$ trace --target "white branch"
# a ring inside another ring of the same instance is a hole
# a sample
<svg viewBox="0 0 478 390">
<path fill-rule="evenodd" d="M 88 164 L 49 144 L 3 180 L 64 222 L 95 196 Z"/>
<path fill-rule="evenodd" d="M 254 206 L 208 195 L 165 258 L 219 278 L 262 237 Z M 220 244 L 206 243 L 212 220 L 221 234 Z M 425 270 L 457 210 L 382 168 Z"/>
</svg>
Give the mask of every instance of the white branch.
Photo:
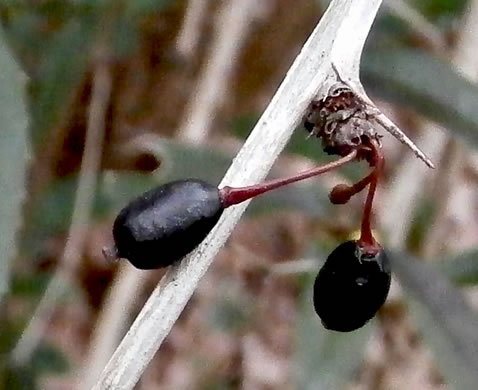
<svg viewBox="0 0 478 390">
<path fill-rule="evenodd" d="M 103 144 L 105 117 L 110 99 L 112 80 L 108 64 L 101 55 L 102 51 L 109 51 L 99 44 L 98 58 L 93 77 L 93 89 L 90 104 L 88 110 L 88 121 L 85 144 L 78 181 L 78 185 L 75 197 L 73 213 L 67 241 L 57 269 L 47 287 L 30 321 L 12 352 L 13 360 L 18 364 L 25 364 L 41 341 L 59 299 L 64 293 L 71 281 L 80 260 L 88 230 L 88 225 L 95 195 L 96 185 L 101 160 Z"/>
<path fill-rule="evenodd" d="M 129 323 L 130 310 L 143 288 L 144 283 L 148 274 L 136 269 L 127 262 L 121 264 L 117 275 L 107 294 L 102 310 L 96 323 L 87 356 L 85 365 L 80 375 L 77 380 L 79 385 L 78 388 L 86 390 L 91 388 L 99 378 L 105 364 L 111 356 L 119 341 L 124 334 Z"/>
<path fill-rule="evenodd" d="M 206 13 L 209 1 L 207 0 L 189 0 L 189 2 L 186 10 L 183 24 L 178 36 L 176 44 L 176 49 L 180 56 L 188 60 L 195 54 L 201 34 L 201 23 Z"/>
<path fill-rule="evenodd" d="M 358 67 L 364 43 L 382 0 L 334 0 L 304 46 L 275 95 L 228 171 L 221 185 L 244 185 L 258 182 L 263 180 L 299 122 L 309 103 L 325 85 L 329 81 L 335 80 L 335 74 L 331 66 L 331 62 L 337 65 L 343 78 L 353 85 L 360 85 L 358 78 Z M 227 210 L 213 231 L 196 250 L 179 264 L 171 267 L 154 291 L 106 367 L 94 390 L 106 389 L 125 390 L 132 389 L 179 316 L 203 275 L 224 243 L 247 206 L 247 202 Z"/>
<path fill-rule="evenodd" d="M 188 104 L 184 122 L 180 124 L 178 138 L 193 143 L 203 140 L 207 134 L 220 102 L 224 99 L 237 58 L 248 34 L 249 28 L 258 5 L 256 0 L 229 0 L 224 2 L 216 21 L 215 28 L 215 34 L 209 51 L 206 55 L 207 60 L 199 78 L 197 86 L 197 92 L 193 93 L 191 100 Z"/>
</svg>

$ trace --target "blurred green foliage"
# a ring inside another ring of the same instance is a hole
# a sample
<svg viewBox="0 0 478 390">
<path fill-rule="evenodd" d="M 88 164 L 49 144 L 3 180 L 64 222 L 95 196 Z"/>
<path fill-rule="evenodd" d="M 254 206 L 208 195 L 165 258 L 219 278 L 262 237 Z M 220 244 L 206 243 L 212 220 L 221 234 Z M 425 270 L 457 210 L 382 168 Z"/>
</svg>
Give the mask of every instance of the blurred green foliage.
<svg viewBox="0 0 478 390">
<path fill-rule="evenodd" d="M 297 388 L 307 390 L 341 389 L 355 376 L 363 361 L 366 344 L 375 328 L 373 321 L 357 331 L 344 333 L 330 331 L 318 325 L 319 321 L 312 305 L 312 298 L 311 289 L 307 288 L 301 295 L 299 305 L 299 315 L 296 330 L 296 347 L 293 371 Z M 314 279 L 309 277 L 308 286 L 313 285 Z"/>
<path fill-rule="evenodd" d="M 0 329 L 0 389 L 11 390 L 33 390 L 40 389 L 38 382 L 38 378 L 43 375 L 62 374 L 66 373 L 69 369 L 69 364 L 62 352 L 56 346 L 46 342 L 42 342 L 31 357 L 27 364 L 19 366 L 8 359 L 8 352 L 14 346 L 22 328 L 21 324 L 3 323 Z"/>
<path fill-rule="evenodd" d="M 415 214 L 406 240 L 407 244 L 407 247 L 411 253 L 418 253 L 421 248 L 422 244 L 426 238 L 429 229 L 428 228 L 433 223 L 436 212 L 436 206 L 433 201 L 427 198 L 419 200 L 414 208 Z"/>
<path fill-rule="evenodd" d="M 405 106 L 445 126 L 455 135 L 478 146 L 478 87 L 459 74 L 451 64 L 438 57 L 416 49 L 381 49 L 365 53 L 362 65 L 362 73 L 365 84 L 371 92 L 391 102 Z"/>
<path fill-rule="evenodd" d="M 414 298 L 411 304 L 412 317 L 434 354 L 434 358 L 440 367 L 440 372 L 455 389 L 472 389 L 478 382 L 478 360 L 476 359 L 478 351 L 478 315 L 469 305 L 462 293 L 440 272 L 438 268 L 402 253 L 391 256 L 392 266 L 395 274 L 399 279 L 407 294 Z"/>
<path fill-rule="evenodd" d="M 478 251 L 476 250 L 468 250 L 463 253 L 451 258 L 440 259 L 438 263 L 444 274 L 456 283 L 462 285 L 467 285 L 472 286 L 478 284 Z"/>
<path fill-rule="evenodd" d="M 194 177 L 218 183 L 229 165 L 232 157 L 206 146 L 193 146 L 157 137 L 155 141 L 155 150 L 151 151 L 159 161 L 166 161 L 158 171 L 150 174 L 121 172 L 106 172 L 97 189 L 94 206 L 93 217 L 98 220 L 115 214 L 131 199 L 145 191 L 164 182 L 187 177 Z M 77 182 L 77 176 L 65 178 L 51 185 L 42 193 L 35 198 L 31 214 L 22 241 L 22 249 L 27 256 L 33 256 L 41 252 L 48 237 L 66 233 L 70 223 Z M 327 193 L 319 182 L 311 181 L 304 185 L 293 185 L 256 198 L 248 211 L 249 215 L 287 209 L 301 210 L 310 215 L 325 216 L 330 206 Z"/>
<path fill-rule="evenodd" d="M 0 119 L 2 126 L 0 137 L 0 185 L 1 189 L 0 196 L 0 251 L 2 255 L 0 263 L 0 301 L 8 290 L 8 286 L 11 261 L 16 256 L 17 238 L 16 233 L 21 223 L 21 208 L 26 195 L 25 191 L 27 172 L 30 155 L 27 127 L 28 122 L 24 98 L 25 77 L 10 54 L 2 31 L 0 31 Z"/>
<path fill-rule="evenodd" d="M 468 0 L 413 0 L 410 4 L 423 13 L 426 17 L 435 22 L 445 19 L 455 19 L 463 13 L 468 2 Z"/>
<path fill-rule="evenodd" d="M 10 296 L 37 302 L 49 277 L 44 272 L 32 275 L 10 274 L 10 260 L 22 257 L 33 260 L 41 255 L 49 238 L 64 235 L 70 222 L 77 181 L 76 173 L 49 183 L 40 194 L 35 194 L 21 236 L 20 253 L 15 252 L 14 237 L 19 234 L 21 201 L 27 175 L 28 141 L 38 153 L 55 139 L 55 131 L 70 114 L 80 86 L 88 79 L 94 48 L 106 22 L 111 24 L 111 44 L 114 60 L 126 59 L 139 48 L 143 18 L 166 11 L 178 3 L 171 0 L 123 0 L 119 2 L 90 0 L 70 1 L 59 0 L 29 1 L 10 1 L 0 3 L 3 32 L 0 38 L 0 117 L 2 124 L 0 149 L 2 194 L 0 200 L 0 248 L 2 253 L 0 291 L 11 281 Z M 478 146 L 478 88 L 459 74 L 451 63 L 440 56 L 414 44 L 414 35 L 406 22 L 383 12 L 375 24 L 362 65 L 362 76 L 368 91 L 395 104 L 399 104 L 448 128 L 451 134 L 461 137 L 474 146 Z M 410 296 L 409 306 L 416 324 L 430 346 L 445 378 L 459 390 L 469 390 L 478 380 L 476 329 L 478 325 L 475 314 L 462 300 L 460 293 L 444 276 L 462 284 L 475 285 L 478 281 L 478 257 L 475 249 L 452 259 L 443 259 L 434 265 L 426 265 L 404 253 L 396 262 L 397 274 Z M 339 334 L 324 330 L 312 309 L 310 296 L 306 291 L 312 282 L 309 274 L 297 276 L 297 286 L 300 291 L 296 346 L 294 354 L 294 376 L 299 389 L 339 389 L 352 378 L 360 367 L 366 342 L 375 328 L 375 321 L 353 334 Z M 186 176 L 198 177 L 218 183 L 234 157 L 211 146 L 191 146 L 157 137 L 151 152 L 161 164 L 157 172 L 146 174 L 122 172 L 103 172 L 95 196 L 94 221 L 111 218 L 129 199 L 163 181 Z M 0 329 L 0 389 L 38 389 L 38 378 L 47 373 L 68 371 L 68 362 L 56 346 L 43 344 L 25 367 L 15 367 L 9 360 L 9 353 L 23 328 L 25 319 L 5 318 Z M 302 185 L 291 187 L 257 199 L 252 204 L 249 213 L 264 213 L 286 208 L 300 210 L 312 217 L 329 216 L 330 206 L 325 189 L 314 179 Z M 227 295 L 227 289 L 208 317 L 220 330 L 238 333 L 252 322 L 254 305 L 248 297 L 240 297 L 238 293 Z M 463 14 L 468 1 L 444 0 L 415 0 L 411 2 L 445 35 L 453 31 Z M 298 129 L 285 151 L 321 163 L 329 161 L 316 139 L 308 139 L 304 129 Z M 417 206 L 416 222 L 410 234 L 410 248 L 417 248 L 434 213 L 432 201 Z M 249 117 L 232 118 L 228 128 L 233 135 L 245 138 L 260 115 L 255 112 Z M 364 168 L 354 166 L 343 170 L 345 176 L 353 181 L 364 174 Z M 220 378 L 210 388 L 236 387 L 227 380 Z M 27 87 L 14 57 L 29 77 Z M 25 95 L 28 102 L 28 117 L 25 106 Z"/>
<path fill-rule="evenodd" d="M 239 335 L 248 327 L 252 326 L 254 322 L 254 312 L 256 304 L 254 297 L 243 293 L 237 280 L 227 278 L 221 281 L 217 287 L 217 298 L 211 306 L 211 311 L 206 317 L 211 328 L 218 329 L 222 331 Z"/>
</svg>

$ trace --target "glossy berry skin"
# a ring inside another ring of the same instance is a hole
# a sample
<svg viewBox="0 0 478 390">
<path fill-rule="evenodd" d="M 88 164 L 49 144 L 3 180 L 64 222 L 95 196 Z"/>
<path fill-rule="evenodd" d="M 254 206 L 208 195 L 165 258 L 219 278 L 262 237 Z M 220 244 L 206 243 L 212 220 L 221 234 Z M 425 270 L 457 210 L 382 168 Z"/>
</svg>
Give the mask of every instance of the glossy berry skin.
<svg viewBox="0 0 478 390">
<path fill-rule="evenodd" d="M 113 235 L 116 247 L 116 253 L 117 257 L 128 259 L 134 266 L 140 269 L 152 269 L 166 267 L 181 259 L 201 243 L 217 222 L 224 209 L 220 198 L 219 189 L 203 181 L 194 179 L 189 179 L 167 183 L 143 194 L 128 204 L 118 215 L 113 226 Z"/>
<path fill-rule="evenodd" d="M 348 241 L 338 246 L 329 256 L 317 276 L 314 285 L 314 294 L 313 301 L 315 310 L 321 319 L 324 327 L 331 330 L 342 332 L 348 332 L 360 328 L 372 318 L 385 301 L 390 288 L 391 278 L 391 273 L 389 261 L 383 249 L 377 245 L 369 248 L 363 248 L 355 241 Z"/>
</svg>

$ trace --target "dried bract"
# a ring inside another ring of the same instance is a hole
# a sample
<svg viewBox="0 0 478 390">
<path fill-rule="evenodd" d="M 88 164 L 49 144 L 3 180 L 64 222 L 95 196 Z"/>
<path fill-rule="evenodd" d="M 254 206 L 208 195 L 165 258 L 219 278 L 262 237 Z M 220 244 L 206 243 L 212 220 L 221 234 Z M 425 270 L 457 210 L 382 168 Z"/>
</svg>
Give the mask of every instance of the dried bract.
<svg viewBox="0 0 478 390">
<path fill-rule="evenodd" d="M 380 136 L 373 127 L 372 122 L 378 111 L 366 103 L 349 87 L 342 82 L 338 82 L 331 87 L 326 97 L 320 100 L 312 101 L 304 117 L 304 127 L 313 135 L 321 139 L 324 151 L 329 154 L 333 154 L 343 156 L 348 154 L 353 150 L 357 149 L 360 145 L 367 144 L 374 140 L 379 144 Z"/>
</svg>

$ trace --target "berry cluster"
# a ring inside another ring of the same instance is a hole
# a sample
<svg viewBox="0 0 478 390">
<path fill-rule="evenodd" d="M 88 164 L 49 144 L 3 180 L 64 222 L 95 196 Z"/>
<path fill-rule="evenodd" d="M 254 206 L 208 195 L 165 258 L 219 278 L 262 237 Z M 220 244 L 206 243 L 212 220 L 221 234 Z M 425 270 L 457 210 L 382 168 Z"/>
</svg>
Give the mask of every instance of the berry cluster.
<svg viewBox="0 0 478 390">
<path fill-rule="evenodd" d="M 113 226 L 114 248 L 103 250 L 107 258 L 126 258 L 138 269 L 152 269 L 166 267 L 179 261 L 202 242 L 218 221 L 224 209 L 285 185 L 319 175 L 355 160 L 365 160 L 373 170 L 370 174 L 352 186 L 341 184 L 333 188 L 329 196 L 332 204 L 345 204 L 354 195 L 369 187 L 362 218 L 360 239 L 353 241 L 348 241 L 338 246 L 329 256 L 317 276 L 314 285 L 314 307 L 325 328 L 345 332 L 355 330 L 370 320 L 385 301 L 390 287 L 391 277 L 389 262 L 382 248 L 372 235 L 371 224 L 372 204 L 378 180 L 383 170 L 384 159 L 381 148 L 379 137 L 368 124 L 369 115 L 361 102 L 356 100 L 350 90 L 342 85 L 329 93 L 325 99 L 312 103 L 304 119 L 304 127 L 312 134 L 322 139 L 324 149 L 327 153 L 340 155 L 339 159 L 331 163 L 309 170 L 288 178 L 269 181 L 255 185 L 237 188 L 229 187 L 218 188 L 201 180 L 191 179 L 170 182 L 145 193 L 126 206 L 118 215 Z"/>
<path fill-rule="evenodd" d="M 372 205 L 378 179 L 383 169 L 383 156 L 378 144 L 373 141 L 370 145 L 373 152 L 371 160 L 374 169 L 368 176 L 351 186 L 340 184 L 333 188 L 329 196 L 332 203 L 337 204 L 344 204 L 354 195 L 361 191 L 368 185 L 369 189 L 365 204 L 362 220 L 360 238 L 355 241 L 348 241 L 338 246 L 329 256 L 316 278 L 314 285 L 314 307 L 325 328 L 337 331 L 351 331 L 361 327 L 372 318 L 385 301 L 389 291 L 391 282 L 391 274 L 389 261 L 383 249 L 373 236 L 371 228 L 371 221 Z"/>
</svg>

